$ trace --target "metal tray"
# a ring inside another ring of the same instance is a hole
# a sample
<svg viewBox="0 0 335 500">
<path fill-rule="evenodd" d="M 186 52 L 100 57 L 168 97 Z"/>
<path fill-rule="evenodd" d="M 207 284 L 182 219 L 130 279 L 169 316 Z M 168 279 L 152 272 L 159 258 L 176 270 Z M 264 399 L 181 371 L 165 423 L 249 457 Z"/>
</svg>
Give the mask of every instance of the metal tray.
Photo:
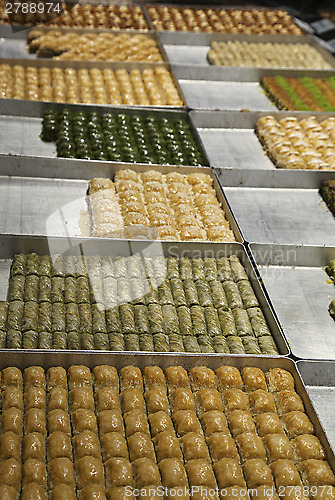
<svg viewBox="0 0 335 500">
<path fill-rule="evenodd" d="M 107 31 L 107 28 L 93 28 L 85 27 L 87 28 L 69 27 L 47 26 L 43 24 L 26 25 L 10 23 L 0 23 L 0 38 L 4 36 L 10 37 L 14 35 L 15 38 L 17 34 L 23 33 L 28 33 L 29 30 L 37 28 L 40 29 L 50 29 L 64 30 L 62 29 L 72 30 L 74 29 L 79 32 L 84 30 L 97 31 Z M 150 33 L 151 31 L 149 20 L 145 9 L 143 4 L 145 0 L 139 0 L 135 2 L 131 1 L 123 0 L 114 0 L 113 5 L 117 6 L 126 5 L 130 6 L 135 5 L 140 6 L 144 17 L 147 23 L 147 31 L 143 30 L 138 30 L 134 29 L 128 30 L 116 30 L 119 31 L 126 31 L 132 33 Z M 99 0 L 99 5 L 109 6 L 111 4 L 106 0 Z M 66 4 L 71 4 L 75 5 L 77 2 L 77 0 L 67 0 Z M 96 4 L 98 2 L 90 1 L 85 2 L 92 5 Z"/>
<path fill-rule="evenodd" d="M 317 189 L 257 188 L 236 188 L 224 187 L 224 191 L 233 212 L 238 221 L 246 241 L 254 243 L 264 243 L 290 245 L 296 244 L 305 245 L 335 246 L 335 218 L 323 200 Z"/>
<path fill-rule="evenodd" d="M 238 68 L 213 66 L 209 68 L 190 66 L 174 65 L 173 69 L 185 96 L 187 104 L 190 109 L 209 110 L 246 111 L 278 111 L 277 107 L 267 96 L 264 90 L 260 84 L 262 77 L 280 75 L 288 78 L 305 76 L 323 78 L 334 76 L 334 70 L 313 71 L 293 70 L 285 70 L 249 68 Z"/>
<path fill-rule="evenodd" d="M 114 240 L 90 238 L 90 239 L 68 238 L 10 236 L 2 235 L 0 239 L 0 300 L 7 300 L 8 280 L 12 258 L 17 253 L 24 253 L 35 252 L 40 255 L 48 254 L 53 255 L 59 254 L 74 255 L 103 255 L 128 257 L 136 254 L 142 256 L 164 256 L 197 258 L 202 257 L 218 258 L 224 256 L 237 255 L 246 271 L 274 339 L 281 355 L 287 356 L 290 352 L 287 343 L 279 326 L 271 305 L 265 295 L 262 287 L 256 275 L 254 267 L 243 245 L 236 243 L 223 243 L 219 245 L 214 243 L 157 242 L 150 242 L 131 240 Z M 0 361 L 2 352 L 14 350 L 8 349 L 0 349 Z M 209 354 L 209 356 L 218 356 L 222 358 L 222 354 Z M 252 355 L 244 355 L 249 359 Z"/>
<path fill-rule="evenodd" d="M 284 35 L 257 35 L 209 33 L 175 32 L 161 31 L 157 33 L 163 47 L 171 64 L 175 64 L 203 66 L 209 67 L 210 65 L 207 59 L 207 55 L 211 41 L 242 41 L 264 43 L 268 42 L 277 43 L 307 43 L 316 49 L 323 57 L 327 61 L 334 67 L 335 65 L 335 59 L 327 50 L 320 46 L 315 38 L 311 35 L 302 35 L 298 36 Z"/>
<path fill-rule="evenodd" d="M 335 423 L 334 419 L 335 407 L 335 363 L 330 361 L 324 361 L 320 362 L 314 361 L 297 361 L 297 368 L 303 381 L 310 399 L 312 402 L 321 423 L 332 447 L 335 451 Z"/>
<path fill-rule="evenodd" d="M 328 305 L 335 296 L 335 287 L 329 280 L 323 267 L 331 260 L 335 258 L 335 247 L 309 246 L 282 246 L 250 244 L 251 253 L 258 267 L 261 279 L 264 284 L 269 297 L 277 314 L 278 319 L 283 329 L 293 355 L 299 358 L 324 360 L 335 359 L 335 323 L 328 311 Z"/>
<path fill-rule="evenodd" d="M 131 108 L 167 109 L 166 110 L 177 108 L 178 109 L 186 109 L 185 98 L 178 82 L 170 65 L 166 63 L 134 62 L 83 61 L 74 61 L 62 60 L 58 61 L 51 59 L 39 59 L 35 60 L 23 59 L 10 59 L 0 58 L 0 64 L 8 64 L 12 66 L 16 65 L 20 65 L 24 67 L 32 67 L 39 68 L 43 67 L 54 68 L 56 67 L 64 69 L 68 68 L 72 68 L 76 70 L 83 69 L 90 70 L 88 69 L 96 68 L 101 70 L 108 69 L 115 71 L 119 69 L 124 69 L 128 72 L 134 69 L 138 69 L 142 72 L 145 69 L 149 69 L 164 68 L 168 70 L 172 78 L 174 84 L 183 103 L 181 106 L 161 105 L 132 105 Z M 4 99 L 9 101 L 10 107 L 14 106 L 14 110 L 17 105 L 15 103 L 17 102 L 22 105 L 27 100 L 8 99 Z M 115 104 L 111 105 L 106 104 L 103 106 L 123 107 L 127 107 L 126 103 L 119 105 Z M 101 107 L 101 105 L 95 103 L 94 106 Z M 53 105 L 53 102 L 48 102 L 47 105 Z M 65 103 L 62 105 L 66 106 L 69 104 Z M 33 101 L 37 103 L 42 101 Z M 83 106 L 89 106 L 82 103 Z"/>
<path fill-rule="evenodd" d="M 1 54 L 3 58 L 14 58 L 34 60 L 50 60 L 50 58 L 38 58 L 36 53 L 29 53 L 28 46 L 26 40 L 30 30 L 38 27 L 32 26 L 27 27 L 19 26 L 19 29 L 12 30 L 11 26 L 3 24 L 0 24 L 0 40 Z M 155 41 L 158 47 L 164 62 L 168 61 L 166 55 L 155 33 L 151 31 L 131 30 L 115 30 L 109 29 L 87 28 L 54 27 L 40 25 L 38 29 L 45 32 L 57 30 L 57 31 L 65 34 L 74 32 L 78 34 L 94 34 L 106 33 L 118 35 L 123 34 L 127 34 L 131 36 L 142 34 Z"/>
<path fill-rule="evenodd" d="M 190 111 L 190 118 L 200 137 L 211 166 L 219 169 L 218 172 L 224 183 L 236 186 L 241 185 L 260 187 L 319 187 L 321 180 L 330 179 L 335 179 L 335 171 L 325 171 L 289 170 L 276 168 L 265 152 L 254 130 L 258 119 L 270 113 L 264 112 L 251 112 L 247 113 L 222 111 Z M 299 120 L 311 116 L 313 113 L 297 112 L 288 112 L 290 116 L 296 116 Z M 271 115 L 278 119 L 288 116 L 288 113 L 274 110 Z M 313 114 L 320 122 L 330 116 L 325 113 L 315 113 Z"/>
<path fill-rule="evenodd" d="M 259 10 L 269 10 L 275 12 L 280 7 L 275 7 L 271 9 L 271 7 L 258 5 L 238 4 L 239 3 L 233 4 L 228 3 L 223 5 L 221 2 L 213 3 L 209 2 L 208 4 L 200 2 L 196 4 L 184 4 L 179 2 L 173 3 L 164 3 L 164 6 L 171 8 L 184 8 L 186 7 L 190 9 L 203 9 L 224 10 L 231 9 L 246 10 L 251 11 L 256 9 Z M 294 23 L 305 32 L 310 33 L 314 32 L 310 25 L 300 19 L 289 13 Z M 144 0 L 145 4 L 143 8 L 146 19 L 151 29 L 154 30 L 154 28 L 148 13 L 148 7 L 153 6 L 158 3 L 159 4 L 162 2 L 155 0 L 150 0 L 150 2 Z M 166 30 L 156 30 L 159 31 L 168 31 Z"/>
<path fill-rule="evenodd" d="M 42 129 L 42 119 L 44 111 L 51 108 L 60 111 L 64 109 L 64 104 L 55 103 L 35 102 L 26 100 L 4 99 L 0 99 L 0 135 L 2 139 L 0 146 L 0 155 L 7 155 L 30 156 L 48 158 L 55 158 L 57 154 L 56 151 L 56 144 L 42 141 L 40 136 Z M 99 106 L 99 112 L 117 114 L 121 113 L 131 115 L 138 114 L 144 117 L 149 116 L 153 116 L 158 118 L 183 119 L 189 124 L 198 147 L 206 161 L 207 158 L 199 136 L 190 119 L 189 115 L 186 111 L 170 109 L 161 110 L 119 106 L 105 106 Z M 97 110 L 96 105 L 71 104 L 67 104 L 66 108 L 71 111 L 81 111 L 88 112 Z M 82 162 L 83 160 L 77 159 L 76 161 Z"/>
<path fill-rule="evenodd" d="M 34 177 L 6 176 L 0 176 L 0 196 L 3 201 L 0 211 L 0 234 L 17 234 L 73 237 L 82 236 L 82 213 L 87 210 L 86 198 L 87 181 L 95 176 L 90 168 L 79 167 L 71 179 L 66 175 L 72 163 L 78 168 L 77 160 L 64 160 L 56 162 L 60 167 L 53 168 L 48 177 L 44 175 L 45 161 L 36 159 L 28 166 L 22 162 L 26 169 L 35 173 Z M 199 172 L 205 173 L 212 178 L 215 191 L 238 242 L 243 242 L 243 238 L 223 193 L 214 171 L 210 168 L 198 167 L 182 167 L 178 170 L 184 174 Z M 101 169 L 97 174 L 113 178 L 114 174 L 119 170 L 129 168 L 141 173 L 151 168 L 164 174 L 176 170 L 174 167 L 144 166 L 108 162 L 103 164 L 107 167 L 102 173 Z M 90 227 L 86 227 L 84 233 L 90 234 Z M 17 174 L 22 175 L 20 167 L 17 167 Z M 90 165 L 90 161 L 84 163 Z M 53 172 L 56 178 L 52 178 Z M 2 163 L 0 157 L 0 168 Z"/>
<path fill-rule="evenodd" d="M 316 435 L 325 449 L 327 459 L 331 467 L 335 471 L 335 455 L 324 429 L 314 408 L 296 365 L 293 361 L 287 358 L 270 357 L 224 356 L 185 355 L 171 354 L 153 354 L 147 353 L 143 354 L 97 353 L 92 354 L 81 352 L 74 353 L 56 352 L 48 353 L 36 351 L 27 351 L 21 352 L 13 351 L 0 354 L 0 369 L 10 366 L 16 366 L 22 370 L 29 366 L 40 365 L 46 370 L 53 366 L 62 366 L 67 369 L 74 364 L 86 365 L 91 369 L 101 364 L 107 364 L 116 367 L 119 371 L 123 366 L 134 365 L 142 369 L 146 366 L 155 365 L 164 369 L 170 366 L 182 366 L 188 370 L 195 366 L 206 366 L 214 370 L 222 366 L 234 366 L 240 369 L 246 366 L 258 367 L 264 371 L 274 367 L 278 367 L 289 371 L 295 380 L 295 389 L 302 399 L 308 416 L 314 425 Z"/>
</svg>

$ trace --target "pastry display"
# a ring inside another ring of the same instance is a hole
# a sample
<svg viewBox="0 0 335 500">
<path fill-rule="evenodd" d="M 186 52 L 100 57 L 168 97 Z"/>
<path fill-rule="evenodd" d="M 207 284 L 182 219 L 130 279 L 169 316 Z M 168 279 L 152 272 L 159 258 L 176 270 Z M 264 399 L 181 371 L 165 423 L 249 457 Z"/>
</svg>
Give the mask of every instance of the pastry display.
<svg viewBox="0 0 335 500">
<path fill-rule="evenodd" d="M 153 490 L 166 492 L 166 498 L 173 498 L 172 491 L 185 492 L 184 498 L 195 500 L 229 498 L 250 499 L 248 491 L 256 498 L 276 499 L 280 496 L 286 498 L 305 498 L 304 492 L 308 490 L 313 498 L 318 498 L 321 490 L 331 498 L 334 490 L 335 476 L 326 458 L 325 450 L 311 427 L 307 433 L 302 419 L 293 436 L 284 431 L 289 414 L 282 406 L 280 414 L 272 413 L 281 425 L 278 433 L 269 432 L 259 434 L 259 417 L 270 415 L 267 411 L 255 417 L 248 408 L 238 414 L 229 410 L 225 404 L 227 390 L 235 390 L 237 378 L 241 381 L 241 391 L 248 401 L 254 391 L 263 391 L 276 400 L 278 393 L 288 391 L 298 399 L 290 373 L 280 368 L 265 373 L 254 367 L 245 367 L 240 371 L 230 366 L 222 366 L 215 371 L 203 366 L 197 366 L 187 371 L 180 366 L 170 366 L 163 371 L 159 366 L 146 366 L 142 371 L 134 366 L 125 366 L 118 371 L 111 365 L 96 366 L 92 371 L 83 365 L 73 365 L 67 370 L 57 365 L 46 370 L 35 365 L 22 371 L 14 367 L 2 369 L 2 393 L 17 393 L 17 399 L 2 399 L 3 424 L 0 439 L 1 468 L 0 475 L 0 492 L 8 498 L 23 498 L 112 499 L 131 498 L 138 491 L 136 498 L 154 498 Z M 22 424 L 9 430 L 7 416 L 9 412 L 15 413 Z M 183 399 L 182 393 L 186 394 L 192 409 L 181 410 L 175 401 Z M 108 407 L 101 406 L 101 392 L 113 394 Z M 145 405 L 154 396 L 157 402 L 156 407 Z M 220 402 L 214 411 L 208 400 Z M 17 404 L 17 400 L 30 401 L 29 406 Z M 303 405 L 299 413 L 309 421 Z M 237 426 L 242 426 L 236 434 Z"/>
<path fill-rule="evenodd" d="M 83 28 L 109 28 L 123 30 L 148 30 L 148 26 L 141 7 L 134 5 L 121 5 L 89 4 L 79 3 L 75 4 L 67 3 L 62 3 L 60 8 L 42 8 L 32 1 L 27 1 L 27 8 L 17 9 L 15 3 L 11 1 L 7 2 L 1 0 L 0 7 L 0 23 L 10 23 L 22 25 L 33 25 L 40 24 L 63 27 Z M 12 8 L 8 5 L 11 4 Z"/>
<path fill-rule="evenodd" d="M 93 236 L 192 241 L 235 241 L 234 235 L 212 185 L 212 178 L 206 174 L 193 174 L 187 175 L 172 173 L 164 175 L 156 171 L 148 171 L 142 174 L 128 169 L 116 172 L 114 182 L 107 178 L 97 178 L 90 181 L 88 191 L 88 203 L 91 215 Z M 178 305 L 194 306 L 194 321 L 200 321 L 195 309 L 198 305 L 213 307 L 213 302 L 209 299 L 211 292 L 208 284 L 199 280 L 195 283 L 187 280 L 185 290 L 186 304 L 178 296 Z M 213 294 L 216 298 L 216 302 L 221 302 L 222 288 L 218 289 L 212 284 Z M 165 305 L 171 304 L 171 291 L 162 289 Z M 218 317 L 207 317 L 210 323 L 218 322 Z M 255 302 L 246 306 L 257 306 L 259 302 Z M 242 299 L 238 305 L 243 306 Z M 238 290 L 236 296 L 240 298 Z"/>
<path fill-rule="evenodd" d="M 118 162 L 202 166 L 208 164 L 199 149 L 196 139 L 190 126 L 185 119 L 176 119 L 147 115 L 116 113 L 80 112 L 72 112 L 66 109 L 60 112 L 50 109 L 45 112 L 42 127 L 42 133 L 41 137 L 43 141 L 57 142 L 57 157 L 76 158 Z M 197 196 L 201 198 L 211 195 L 200 191 Z M 159 191 L 154 194 L 156 203 L 160 201 Z M 179 196 L 177 192 L 170 195 L 177 200 Z"/>
<path fill-rule="evenodd" d="M 330 63 L 324 59 L 322 55 L 312 46 L 306 43 L 292 43 L 270 42 L 266 43 L 260 42 L 236 41 L 229 40 L 220 42 L 216 41 L 211 42 L 211 47 L 208 53 L 208 60 L 210 64 L 221 66 L 227 66 L 277 68 L 299 68 L 322 69 L 328 69 L 332 67 Z"/>
<path fill-rule="evenodd" d="M 335 77 L 319 78 L 313 78 L 305 76 L 292 78 L 277 75 L 273 77 L 262 77 L 261 84 L 267 95 L 276 105 L 280 109 L 287 110 L 310 111 L 316 111 L 335 112 Z"/>
<path fill-rule="evenodd" d="M 206 32 L 257 34 L 283 34 L 298 35 L 303 34 L 301 30 L 294 22 L 289 14 L 285 10 L 252 9 L 248 10 L 242 9 L 230 9 L 191 7 L 182 7 L 163 5 L 147 5 L 146 10 L 148 14 L 152 25 L 155 30 Z"/>
<path fill-rule="evenodd" d="M 113 350 L 222 353 L 279 354 L 254 292 L 254 304 L 246 309 L 229 307 L 225 290 L 244 274 L 238 283 L 249 281 L 237 256 L 214 258 L 142 258 L 138 256 L 125 257 L 69 256 L 41 256 L 33 254 L 16 254 L 11 267 L 7 302 L 0 302 L 0 346 L 10 348 Z M 250 420 L 245 413 L 250 408 L 253 415 L 275 411 L 274 401 L 266 391 L 266 383 L 262 372 L 250 369 L 242 371 L 243 381 L 238 371 L 231 369 L 217 372 L 219 388 L 223 395 L 226 410 L 231 412 L 230 421 L 236 435 L 246 426 L 250 430 Z M 213 424 L 205 417 L 206 411 L 214 415 L 222 409 L 222 403 L 216 388 L 217 384 L 210 371 L 205 379 L 203 371 L 192 370 L 191 375 L 192 387 L 198 391 L 196 401 L 191 394 L 188 378 L 183 378 L 183 387 L 177 390 L 183 374 L 168 373 L 170 385 L 176 388 L 170 403 L 175 413 L 199 410 L 209 433 Z M 121 403 L 128 416 L 125 422 L 126 434 L 145 431 L 146 425 L 135 411 L 146 407 L 150 415 L 167 410 L 167 400 L 161 395 L 159 374 L 147 372 L 145 382 L 148 389 L 145 402 L 138 390 L 142 390 L 142 380 L 137 373 L 122 371 L 122 389 L 127 392 L 127 400 Z M 79 411 L 77 400 L 86 399 L 85 411 L 92 412 L 93 402 L 79 387 L 88 387 L 92 381 L 89 372 L 71 370 L 69 384 L 56 372 L 48 384 L 56 389 L 50 395 L 49 407 L 57 412 L 66 410 L 68 406 L 64 391 L 69 386 L 72 407 Z M 44 393 L 38 390 L 28 392 L 23 402 L 16 388 L 3 396 L 4 405 L 15 400 L 17 409 L 36 401 L 42 410 L 45 405 Z M 116 391 L 108 391 L 101 384 L 95 405 L 103 412 L 119 410 Z M 268 384 L 275 388 L 292 386 L 291 381 L 280 377 L 280 373 L 271 375 Z M 113 427 L 120 428 L 117 414 L 113 414 Z M 243 329 L 236 311 L 243 312 Z M 110 374 L 110 380 L 117 389 L 116 379 Z M 242 390 L 243 383 L 251 401 Z M 85 384 L 76 382 L 79 375 Z M 45 389 L 41 378 L 40 388 Z M 223 429 L 217 420 L 218 430 Z"/>
<path fill-rule="evenodd" d="M 333 214 L 335 217 L 335 181 L 323 181 L 322 183 L 319 191 L 323 199 L 327 205 L 329 209 Z"/>
<path fill-rule="evenodd" d="M 335 170 L 335 149 L 334 145 L 335 129 L 335 119 L 330 117 L 320 122 L 314 117 L 310 117 L 299 120 L 298 118 L 290 116 L 278 120 L 272 116 L 264 116 L 258 120 L 256 127 L 256 132 L 266 152 L 277 168 L 296 169 Z"/>
<path fill-rule="evenodd" d="M 101 33 L 89 33 L 79 34 L 75 32 L 64 33 L 56 30 L 50 30 L 46 31 L 36 28 L 29 32 L 27 40 L 29 48 L 29 52 L 34 53 L 39 57 L 61 60 L 87 60 L 110 61 L 135 61 L 158 62 L 163 60 L 155 40 L 143 34 L 130 34 L 126 33 L 118 34 L 105 32 Z"/>
<path fill-rule="evenodd" d="M 54 67 L 50 68 L 7 64 L 0 64 L 0 98 L 24 99 L 36 101 L 48 101 L 70 103 L 128 105 L 153 105 L 158 106 L 162 105 L 181 106 L 183 103 L 174 84 L 171 74 L 166 68 L 144 69 L 135 69 L 129 70 L 120 68 L 115 70 L 94 68 L 88 69 L 81 69 Z"/>
</svg>

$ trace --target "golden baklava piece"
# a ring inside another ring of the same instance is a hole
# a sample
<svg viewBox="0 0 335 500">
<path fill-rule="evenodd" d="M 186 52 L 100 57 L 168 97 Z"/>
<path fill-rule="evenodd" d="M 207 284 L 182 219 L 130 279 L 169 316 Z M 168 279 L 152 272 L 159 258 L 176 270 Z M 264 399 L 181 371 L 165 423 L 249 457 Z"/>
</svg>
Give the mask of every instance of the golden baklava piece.
<svg viewBox="0 0 335 500">
<path fill-rule="evenodd" d="M 265 375 L 269 389 L 272 393 L 277 392 L 284 390 L 289 390 L 293 391 L 295 387 L 293 376 L 286 370 L 279 368 L 270 368 L 265 374 Z"/>
<path fill-rule="evenodd" d="M 292 411 L 285 414 L 282 418 L 282 423 L 285 430 L 287 434 L 290 439 L 303 434 L 314 434 L 314 427 L 312 423 L 308 417 L 304 412 L 300 411 Z"/>
<path fill-rule="evenodd" d="M 233 366 L 222 366 L 215 371 L 218 381 L 218 388 L 221 392 L 230 389 L 243 389 L 243 381 L 240 373 L 238 369 Z"/>
<path fill-rule="evenodd" d="M 167 458 L 175 458 L 181 460 L 183 459 L 183 455 L 178 438 L 176 436 L 173 430 L 165 430 L 156 435 L 154 442 L 155 450 L 158 462 Z M 185 436 L 189 436 L 186 433 Z"/>
<path fill-rule="evenodd" d="M 280 459 L 288 459 L 293 460 L 293 454 L 290 442 L 286 436 L 282 433 L 271 433 L 273 434 L 268 434 L 264 436 L 262 440 L 266 450 L 267 454 L 268 464 Z"/>
<path fill-rule="evenodd" d="M 298 436 L 291 440 L 291 445 L 295 456 L 297 461 L 302 461 L 310 459 L 325 460 L 326 456 L 325 451 L 319 440 L 316 436 L 309 434 L 304 434 Z"/>
<path fill-rule="evenodd" d="M 98 422 L 99 431 L 99 435 L 102 436 L 107 433 L 112 432 L 118 432 L 124 435 L 124 426 L 121 411 L 117 410 L 106 410 L 99 413 L 97 418 Z M 94 414 L 88 416 L 90 421 L 85 427 L 92 429 L 95 425 L 96 430 L 97 428 L 96 418 Z"/>
<path fill-rule="evenodd" d="M 204 413 L 201 417 L 201 421 L 203 430 L 206 437 L 210 436 L 214 433 L 221 433 L 228 434 L 229 432 L 227 424 L 227 420 L 225 414 L 218 410 L 211 410 Z"/>
<path fill-rule="evenodd" d="M 168 487 L 166 488 L 180 487 L 184 486 L 188 487 L 188 481 L 185 468 L 183 464 L 182 460 L 174 458 L 168 458 L 160 461 L 159 465 L 162 481 L 163 486 Z"/>
<path fill-rule="evenodd" d="M 215 432 L 207 438 L 207 443 L 210 451 L 210 455 L 213 462 L 219 461 L 223 458 L 226 458 L 238 460 L 239 456 L 235 443 L 234 439 L 228 434 L 223 432 Z"/>
<path fill-rule="evenodd" d="M 268 434 L 273 433 L 277 434 L 280 433 L 284 433 L 283 427 L 281 422 L 277 414 L 273 412 L 268 412 L 266 413 L 261 413 L 255 417 L 255 421 L 258 434 L 262 437 Z"/>
<path fill-rule="evenodd" d="M 314 459 L 307 459 L 299 464 L 299 469 L 304 483 L 310 487 L 315 486 L 328 485 L 335 486 L 335 477 L 333 472 L 328 462 L 320 460 Z"/>
<path fill-rule="evenodd" d="M 247 486 L 245 482 L 242 468 L 238 460 L 229 458 L 222 458 L 213 465 L 214 472 L 220 489 L 229 487 L 237 485 L 242 487 Z"/>
<path fill-rule="evenodd" d="M 156 436 L 160 433 L 166 431 L 173 431 L 173 424 L 171 419 L 169 415 L 162 411 L 159 411 L 159 412 L 149 415 L 148 418 L 149 423 L 152 437 Z"/>
<path fill-rule="evenodd" d="M 248 488 L 253 489 L 263 485 L 270 486 L 274 486 L 274 482 L 271 470 L 265 461 L 261 459 L 250 459 L 244 463 L 243 468 L 244 475 L 247 483 Z"/>
</svg>

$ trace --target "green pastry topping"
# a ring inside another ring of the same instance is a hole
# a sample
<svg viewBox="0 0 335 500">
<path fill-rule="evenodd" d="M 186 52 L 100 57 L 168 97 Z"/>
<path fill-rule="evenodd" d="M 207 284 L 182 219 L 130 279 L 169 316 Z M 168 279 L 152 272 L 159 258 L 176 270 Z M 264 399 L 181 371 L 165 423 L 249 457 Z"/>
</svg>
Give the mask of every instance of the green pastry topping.
<svg viewBox="0 0 335 500">
<path fill-rule="evenodd" d="M 120 114 L 89 112 L 91 113 L 47 110 L 43 116 L 41 139 L 47 142 L 57 142 L 57 156 L 67 158 L 77 158 L 91 160 L 138 163 L 202 166 L 207 163 L 198 146 L 194 135 L 187 121 L 182 119 L 162 118 L 151 116 L 144 117 L 137 115 Z"/>
</svg>

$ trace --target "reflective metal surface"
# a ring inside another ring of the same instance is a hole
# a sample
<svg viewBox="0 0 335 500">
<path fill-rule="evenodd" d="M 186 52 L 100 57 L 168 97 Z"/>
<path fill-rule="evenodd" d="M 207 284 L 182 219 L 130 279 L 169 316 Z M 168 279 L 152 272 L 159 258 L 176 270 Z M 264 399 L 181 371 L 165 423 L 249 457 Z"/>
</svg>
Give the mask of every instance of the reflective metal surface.
<svg viewBox="0 0 335 500">
<path fill-rule="evenodd" d="M 236 188 L 224 187 L 224 191 L 245 238 L 248 242 L 277 244 L 318 245 L 335 246 L 335 218 L 323 200 L 317 189 L 288 189 L 278 188 L 274 189 L 260 188 Z"/>
<path fill-rule="evenodd" d="M 303 380 L 310 399 L 311 400 L 325 431 L 331 445 L 335 450 L 335 422 L 334 418 L 335 410 L 335 363 L 330 361 L 325 361 L 321 362 L 315 361 L 303 361 L 305 360 L 297 362 L 298 371 Z"/>
<path fill-rule="evenodd" d="M 329 261 L 335 258 L 335 247 L 326 248 L 321 246 L 280 246 L 251 244 L 250 248 L 253 257 L 258 266 L 259 272 L 269 297 L 277 314 L 278 319 L 283 329 L 293 355 L 303 359 L 315 359 L 320 360 L 335 359 L 335 323 L 328 311 L 328 306 L 335 296 L 334 284 L 330 282 L 324 268 Z"/>
</svg>

